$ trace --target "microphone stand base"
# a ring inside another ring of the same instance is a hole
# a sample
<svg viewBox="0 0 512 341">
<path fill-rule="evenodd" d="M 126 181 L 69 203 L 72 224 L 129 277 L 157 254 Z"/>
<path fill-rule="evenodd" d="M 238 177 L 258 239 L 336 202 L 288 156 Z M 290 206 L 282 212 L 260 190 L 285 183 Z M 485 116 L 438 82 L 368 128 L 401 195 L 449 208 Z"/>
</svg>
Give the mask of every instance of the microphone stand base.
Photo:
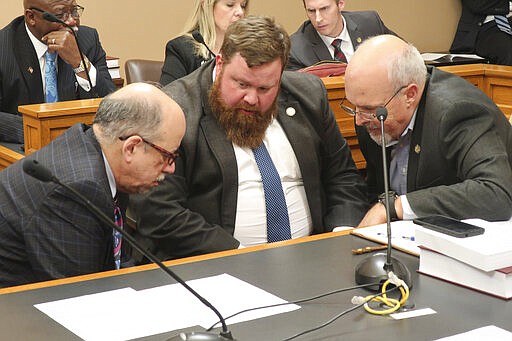
<svg viewBox="0 0 512 341">
<path fill-rule="evenodd" d="M 391 270 L 397 277 L 405 282 L 410 289 L 412 286 L 412 281 L 410 272 L 405 265 L 395 258 L 391 256 L 391 266 L 389 269 L 385 269 L 387 260 L 387 254 L 383 253 L 377 253 L 365 259 L 357 265 L 355 272 L 355 279 L 357 284 L 361 285 L 375 283 L 380 283 L 377 285 L 368 287 L 369 290 L 378 291 L 381 289 L 382 285 L 388 278 L 388 274 Z"/>
<path fill-rule="evenodd" d="M 222 341 L 235 340 L 229 332 L 226 336 L 225 335 L 206 332 L 189 332 L 187 333 L 181 333 L 168 339 L 167 341 L 185 341 L 183 340 L 192 341 Z"/>
</svg>

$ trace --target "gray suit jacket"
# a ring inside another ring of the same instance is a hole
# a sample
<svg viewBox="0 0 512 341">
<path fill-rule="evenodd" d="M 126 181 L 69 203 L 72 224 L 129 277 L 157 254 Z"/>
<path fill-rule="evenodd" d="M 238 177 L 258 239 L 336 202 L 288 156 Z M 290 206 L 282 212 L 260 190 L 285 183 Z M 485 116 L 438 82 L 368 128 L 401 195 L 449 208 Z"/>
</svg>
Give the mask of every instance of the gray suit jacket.
<svg viewBox="0 0 512 341">
<path fill-rule="evenodd" d="M 156 242 L 159 255 L 163 258 L 181 257 L 235 248 L 240 244 L 234 237 L 238 182 L 236 159 L 233 147 L 214 117 L 208 105 L 208 92 L 212 84 L 213 62 L 209 62 L 193 73 L 170 84 L 163 89 L 180 104 L 186 114 L 187 130 L 179 151 L 181 156 L 176 162 L 176 171 L 146 197 L 138 198 L 135 208 L 139 232 Z M 355 167 L 347 143 L 340 133 L 327 99 L 326 91 L 320 79 L 314 76 L 293 72 L 285 72 L 282 77 L 281 89 L 278 101 L 278 118 L 295 152 L 302 174 L 315 234 L 330 231 L 333 227 L 342 225 L 355 226 L 360 222 L 367 209 L 365 186 Z M 291 106 L 297 113 L 289 117 L 284 111 Z"/>
<path fill-rule="evenodd" d="M 504 115 L 490 99 L 476 87 L 459 77 L 429 66 L 429 77 L 419 106 L 411 139 L 407 177 L 407 198 L 414 212 L 419 216 L 439 214 L 453 217 L 459 219 L 480 218 L 492 221 L 509 219 L 512 214 L 512 127 Z M 369 136 L 365 128 L 357 127 L 357 133 L 361 149 L 367 161 L 367 171 L 368 187 L 371 199 L 375 200 L 377 194 L 384 192 L 381 149 Z"/>
<path fill-rule="evenodd" d="M 0 251 L 0 287 L 41 281 L 114 269 L 112 241 L 112 229 L 108 229 L 89 212 L 83 205 L 78 202 L 73 194 L 51 182 L 44 183 L 25 174 L 22 169 L 22 160 L 0 172 Z M 113 217 L 113 203 L 100 146 L 96 140 L 90 127 L 83 125 L 75 125 L 45 147 L 27 157 L 38 161 L 50 169 L 56 177 L 82 194 L 101 209 L 106 214 Z"/>
<path fill-rule="evenodd" d="M 318 33 L 309 20 L 304 22 L 298 30 L 291 35 L 291 49 L 288 63 L 287 70 L 295 70 L 310 66 L 321 61 L 333 59 L 328 49 Z M 391 34 L 395 35 L 395 33 L 386 27 L 377 12 L 373 11 L 362 11 L 346 12 L 342 12 L 352 43 L 354 50 L 366 39 L 373 36 L 384 34 Z"/>
<path fill-rule="evenodd" d="M 34 47 L 26 31 L 24 17 L 18 17 L 0 31 L 0 141 L 23 143 L 22 119 L 18 114 L 18 106 L 26 104 L 45 103 L 39 63 Z M 97 77 L 95 91 L 85 92 L 78 84 L 72 67 L 59 58 L 58 63 L 58 88 L 59 100 L 63 101 L 95 97 L 95 92 L 102 97 L 116 89 L 108 72 L 105 59 L 106 55 L 100 43 L 97 30 L 86 26 L 80 26 L 77 36 L 84 53 L 97 70 Z"/>
</svg>

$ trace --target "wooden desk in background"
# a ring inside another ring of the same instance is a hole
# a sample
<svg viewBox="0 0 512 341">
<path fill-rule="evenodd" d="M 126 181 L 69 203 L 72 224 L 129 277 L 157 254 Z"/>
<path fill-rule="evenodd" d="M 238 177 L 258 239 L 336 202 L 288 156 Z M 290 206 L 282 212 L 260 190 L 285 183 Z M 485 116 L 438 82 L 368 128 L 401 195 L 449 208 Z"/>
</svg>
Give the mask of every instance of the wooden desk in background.
<svg viewBox="0 0 512 341">
<path fill-rule="evenodd" d="M 92 99 L 90 100 L 81 100 L 48 104 L 40 104 L 20 106 L 19 111 L 24 114 L 25 150 L 27 155 L 42 147 L 69 127 L 78 122 L 91 123 L 101 99 Z M 439 68 L 458 75 L 478 87 L 492 99 L 508 118 L 512 117 L 512 66 L 507 66 L 484 64 L 467 64 L 465 65 L 445 66 Z M 366 166 L 366 162 L 359 148 L 353 118 L 340 109 L 339 104 L 345 95 L 344 76 L 323 79 L 328 94 L 329 102 L 334 113 L 342 134 L 346 138 L 351 149 L 354 160 L 358 168 L 363 170 Z M 4 168 L 23 157 L 21 154 L 11 151 L 0 145 L 0 170 Z"/>
<path fill-rule="evenodd" d="M 512 66 L 507 66 L 484 64 L 466 64 L 464 65 L 459 65 L 439 67 L 441 69 L 455 74 L 465 79 L 479 88 L 491 98 L 509 119 L 512 115 Z M 345 96 L 345 85 L 343 76 L 338 77 L 324 78 L 323 80 L 328 93 L 329 102 L 333 111 L 342 134 L 346 138 L 351 150 L 356 166 L 360 169 L 366 168 L 366 162 L 359 148 L 357 137 L 355 131 L 354 122 L 353 118 L 344 112 L 339 105 L 341 101 Z"/>
</svg>

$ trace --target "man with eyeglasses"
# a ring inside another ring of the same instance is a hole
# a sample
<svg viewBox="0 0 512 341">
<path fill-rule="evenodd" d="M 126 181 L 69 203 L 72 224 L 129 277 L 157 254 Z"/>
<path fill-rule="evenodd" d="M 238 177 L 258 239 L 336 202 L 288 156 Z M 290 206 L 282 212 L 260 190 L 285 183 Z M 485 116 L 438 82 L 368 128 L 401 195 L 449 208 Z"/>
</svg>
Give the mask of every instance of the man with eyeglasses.
<svg viewBox="0 0 512 341">
<path fill-rule="evenodd" d="M 51 171 L 59 180 L 75 189 L 106 214 L 119 226 L 123 226 L 124 211 L 127 205 L 127 194 L 145 192 L 161 183 L 165 174 L 174 172 L 176 152 L 185 132 L 185 121 L 183 112 L 176 102 L 153 85 L 142 83 L 133 83 L 105 97 L 100 104 L 92 126 L 81 124 L 74 125 L 48 145 L 27 157 L 36 160 Z M 130 248 L 115 231 L 105 226 L 67 190 L 51 182 L 42 182 L 24 173 L 21 160 L 0 172 L 0 262 L 0 287 L 10 286 L 109 270 L 130 265 Z"/>
<path fill-rule="evenodd" d="M 357 226 L 367 210 L 365 185 L 356 168 L 347 143 L 341 135 L 328 101 L 325 88 L 318 77 L 303 73 L 283 71 L 289 52 L 289 37 L 281 26 L 268 17 L 250 16 L 232 23 L 226 32 L 221 50 L 216 59 L 206 63 L 193 73 L 169 84 L 164 89 L 185 111 L 187 119 L 187 134 L 180 148 L 180 157 L 176 163 L 176 173 L 167 176 L 163 184 L 139 199 L 134 207 L 138 232 L 155 243 L 155 251 L 163 260 L 273 242 L 332 231 L 337 226 Z"/>
<path fill-rule="evenodd" d="M 352 110 L 344 100 L 341 107 L 354 116 L 360 147 L 367 162 L 367 180 L 371 203 L 376 201 L 380 192 L 380 201 L 369 210 L 360 225 L 367 226 L 386 222 L 382 162 L 380 121 L 375 117 L 378 107 L 386 107 L 388 114 L 385 123 L 385 139 L 388 152 L 390 188 L 393 192 L 389 194 L 392 220 L 413 218 L 431 215 L 443 215 L 459 219 L 479 218 L 491 221 L 508 220 L 512 214 L 512 128 L 505 116 L 491 100 L 476 87 L 458 76 L 425 65 L 417 49 L 391 34 L 371 38 L 360 46 L 349 63 L 345 75 L 346 99 L 356 107 Z"/>
<path fill-rule="evenodd" d="M 73 0 L 23 0 L 24 15 L 16 18 L 0 31 L 0 142 L 20 144 L 24 143 L 22 118 L 18 111 L 18 105 L 72 100 L 99 97 L 103 97 L 116 89 L 108 72 L 106 64 L 106 54 L 100 43 L 98 33 L 95 29 L 85 26 L 80 26 L 80 17 L 84 9 Z M 74 29 L 84 56 L 85 64 L 82 62 L 78 47 L 72 32 L 64 24 L 48 22 L 43 16 L 43 12 L 48 12 Z M 91 89 L 86 73 L 87 69 L 89 74 L 93 88 Z"/>
</svg>

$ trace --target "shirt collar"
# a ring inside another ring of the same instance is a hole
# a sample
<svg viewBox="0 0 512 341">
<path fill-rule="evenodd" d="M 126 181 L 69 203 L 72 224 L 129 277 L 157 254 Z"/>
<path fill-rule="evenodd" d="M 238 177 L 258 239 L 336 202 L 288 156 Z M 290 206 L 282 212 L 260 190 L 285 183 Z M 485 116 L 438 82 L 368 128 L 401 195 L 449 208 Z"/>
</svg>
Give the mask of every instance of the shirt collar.
<svg viewBox="0 0 512 341">
<path fill-rule="evenodd" d="M 112 196 L 112 198 L 115 198 L 117 194 L 117 189 L 114 175 L 107 159 L 105 155 L 102 150 L 102 155 L 104 162 L 106 172 Z"/>
<path fill-rule="evenodd" d="M 37 58 L 40 59 L 43 57 L 46 52 L 48 48 L 46 44 L 45 44 L 35 37 L 29 29 L 26 23 L 25 22 L 25 27 L 28 35 L 33 45 L 36 52 Z"/>
</svg>

